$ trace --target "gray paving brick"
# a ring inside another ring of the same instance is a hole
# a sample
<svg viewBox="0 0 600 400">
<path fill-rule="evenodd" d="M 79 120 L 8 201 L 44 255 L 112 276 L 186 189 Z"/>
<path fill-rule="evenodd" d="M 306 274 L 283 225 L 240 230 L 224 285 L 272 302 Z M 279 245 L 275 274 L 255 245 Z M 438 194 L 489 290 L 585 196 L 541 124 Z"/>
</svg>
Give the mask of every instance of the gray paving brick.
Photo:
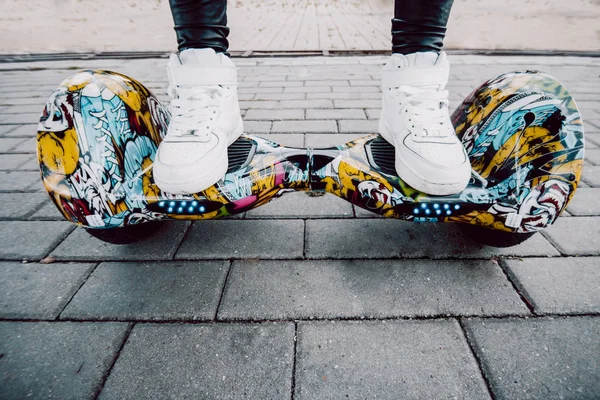
<svg viewBox="0 0 600 400">
<path fill-rule="evenodd" d="M 237 258 L 246 259 L 250 258 L 277 259 L 298 258 L 302 257 L 304 244 L 304 222 L 300 220 L 209 220 L 194 223 L 176 255 L 176 259 L 224 259 Z"/>
<path fill-rule="evenodd" d="M 41 187 L 41 182 L 40 173 L 37 171 L 13 171 L 9 172 L 5 171 L 0 171 L 0 191 L 23 191 L 28 190 L 33 187 L 36 190 Z M 33 185 L 40 183 L 39 187 Z"/>
<path fill-rule="evenodd" d="M 14 148 L 21 143 L 22 143 L 27 140 L 24 138 L 0 138 L 0 153 L 8 153 Z M 2 158 L 6 157 L 2 154 Z"/>
<path fill-rule="evenodd" d="M 63 240 L 74 227 L 71 223 L 60 221 L 0 221 L 0 259 L 9 260 L 39 260 L 48 254 L 59 243 Z"/>
<path fill-rule="evenodd" d="M 381 100 L 369 99 L 364 99 L 362 100 L 333 100 L 335 108 L 381 108 Z"/>
<path fill-rule="evenodd" d="M 0 399 L 71 399 L 92 398 L 108 369 L 126 334 L 127 324 L 119 323 L 79 323 L 65 322 L 59 323 L 37 322 L 0 322 L 0 352 L 2 359 L 0 366 Z"/>
<path fill-rule="evenodd" d="M 241 94 L 248 94 L 269 93 L 283 93 L 283 88 L 279 87 L 269 87 L 263 88 L 253 87 L 249 87 L 243 88 L 245 87 L 241 87 L 239 88 L 238 89 L 238 93 Z"/>
<path fill-rule="evenodd" d="M 39 123 L 40 117 L 42 111 L 41 108 L 39 112 L 26 113 L 14 114 L 8 114 L 0 115 L 0 123 L 5 124 L 30 124 Z"/>
<path fill-rule="evenodd" d="M 290 87 L 299 87 L 304 86 L 304 82 L 300 81 L 262 81 L 259 83 L 259 87 L 281 87 L 285 88 Z"/>
<path fill-rule="evenodd" d="M 600 165 L 600 149 L 588 149 L 587 146 L 587 142 L 586 144 L 585 159 L 595 165 Z"/>
<path fill-rule="evenodd" d="M 11 219 L 20 220 L 25 219 L 36 210 L 45 202 L 49 200 L 48 195 L 44 193 L 0 193 L 0 204 L 3 204 L 0 208 L 0 219 Z"/>
<path fill-rule="evenodd" d="M 600 335 L 594 334 L 600 330 L 600 318 L 579 317 L 551 318 L 492 320 L 471 319 L 465 323 L 468 336 L 474 347 L 496 399 L 594 399 L 600 392 L 600 380 L 597 375 L 600 368 Z"/>
<path fill-rule="evenodd" d="M 332 87 L 332 92 L 337 93 L 380 93 L 380 91 L 379 87 L 375 86 L 350 87 L 338 86 L 340 87 Z"/>
<path fill-rule="evenodd" d="M 345 87 L 349 86 L 348 80 L 320 80 L 316 81 L 312 80 L 308 80 L 306 81 L 305 81 L 303 86 L 308 87 L 316 86 L 317 87 L 322 87 L 326 86 L 333 87 Z"/>
<path fill-rule="evenodd" d="M 193 262 L 139 263 L 104 263 L 98 266 L 61 315 L 61 318 L 74 319 L 143 320 L 208 320 L 214 318 L 229 265 L 229 261 L 206 261 L 201 263 Z"/>
<path fill-rule="evenodd" d="M 342 109 L 338 110 L 306 109 L 306 118 L 310 120 L 317 119 L 315 120 L 328 119 L 356 119 L 361 120 L 365 119 L 365 112 L 361 109 Z"/>
<path fill-rule="evenodd" d="M 115 365 L 99 398 L 102 399 L 147 398 L 266 399 L 280 399 L 289 398 L 292 384 L 292 371 L 294 347 L 294 324 L 270 324 L 238 325 L 234 324 L 216 325 L 140 324 L 134 328 Z"/>
<path fill-rule="evenodd" d="M 18 126 L 14 125 L 0 125 L 0 137 L 10 133 L 11 132 Z"/>
<path fill-rule="evenodd" d="M 272 123 L 269 121 L 254 121 L 244 120 L 243 125 L 244 133 L 250 134 L 257 133 L 270 133 Z M 253 110 L 248 110 L 251 111 Z"/>
<path fill-rule="evenodd" d="M 10 262 L 1 262 L 0 267 L 0 318 L 24 319 L 55 319 L 89 274 L 93 268 L 94 264 L 63 264 L 59 263 L 47 264 L 26 264 Z"/>
<path fill-rule="evenodd" d="M 30 154 L 2 154 L 0 157 L 0 170 L 13 170 L 17 169 L 35 157 Z"/>
<path fill-rule="evenodd" d="M 598 267 L 600 263 L 600 257 L 577 257 L 575 258 L 530 258 L 518 260 L 505 260 L 509 272 L 520 289 L 533 305 L 536 313 L 546 314 L 561 313 L 600 313 L 600 271 Z"/>
<path fill-rule="evenodd" d="M 454 321 L 434 321 L 361 321 L 300 323 L 298 331 L 298 345 L 296 366 L 295 399 L 319 399 L 360 398 L 395 399 L 399 397 L 410 399 L 457 398 L 466 399 L 490 399 L 485 384 L 458 324 Z"/>
<path fill-rule="evenodd" d="M 260 93 L 255 95 L 254 100 L 302 100 L 306 99 L 305 93 L 284 93 L 272 94 L 266 93 L 260 94 Z"/>
<path fill-rule="evenodd" d="M 164 227 L 152 235 L 138 242 L 125 245 L 110 244 L 93 237 L 83 228 L 75 229 L 50 255 L 60 260 L 81 260 L 85 261 L 92 260 L 96 261 L 121 260 L 171 260 L 190 224 L 190 221 L 169 221 Z"/>
<path fill-rule="evenodd" d="M 332 120 L 324 120 L 320 121 L 277 121 L 273 122 L 272 132 L 330 132 L 334 133 L 337 132 L 337 126 L 336 121 Z"/>
<path fill-rule="evenodd" d="M 37 133 L 37 123 L 33 124 L 29 124 L 9 125 L 0 125 L 0 127 L 8 127 L 13 128 L 2 134 L 3 137 L 7 138 L 32 137 L 36 137 Z"/>
<path fill-rule="evenodd" d="M 261 137 L 265 139 L 269 140 L 281 145 L 289 147 L 304 147 L 304 134 L 291 134 L 287 133 L 285 134 L 262 134 Z"/>
<path fill-rule="evenodd" d="M 29 220 L 41 220 L 60 221 L 64 221 L 65 219 L 61 212 L 60 212 L 52 201 L 48 200 L 45 205 L 44 205 L 36 212 L 30 216 Z M 47 197 L 47 194 L 41 194 Z"/>
<path fill-rule="evenodd" d="M 336 318 L 374 318 L 464 315 L 528 315 L 529 311 L 516 293 L 498 265 L 492 261 L 435 261 L 427 260 L 409 261 L 370 260 L 366 261 L 260 261 L 234 262 L 217 318 L 226 320 Z"/>
<path fill-rule="evenodd" d="M 550 227 L 543 231 L 543 235 L 563 254 L 568 255 L 600 255 L 600 219 L 596 217 L 572 217 L 568 218 L 560 218 Z"/>
<path fill-rule="evenodd" d="M 579 216 L 595 216 L 600 215 L 600 202 L 597 201 L 600 196 L 600 188 L 578 188 L 572 200 L 567 207 L 568 212 L 572 215 Z"/>
<path fill-rule="evenodd" d="M 283 120 L 304 120 L 304 109 L 284 109 L 272 110 L 254 109 L 250 109 L 246 114 L 245 118 L 249 120 L 266 120 L 270 121 Z"/>
<path fill-rule="evenodd" d="M 282 108 L 284 109 L 288 108 L 293 109 L 302 108 L 300 109 L 309 108 L 323 108 L 328 109 L 333 108 L 333 104 L 331 100 L 323 99 L 317 100 L 295 100 L 281 101 L 273 108 Z"/>
<path fill-rule="evenodd" d="M 16 153 L 24 153 L 35 154 L 37 150 L 37 140 L 34 136 L 34 138 L 27 139 L 24 141 L 20 143 L 11 150 L 11 152 Z"/>
<path fill-rule="evenodd" d="M 485 246 L 474 242 L 463 234 L 457 224 L 421 224 L 397 220 L 377 219 L 354 219 L 352 220 L 307 220 L 306 256 L 310 258 L 339 258 L 344 259 L 359 258 L 392 258 L 399 257 L 420 258 L 424 257 L 435 258 L 488 258 L 496 256 L 546 256 L 560 254 L 540 234 L 519 245 L 506 248 L 497 248 Z"/>
<path fill-rule="evenodd" d="M 305 134 L 305 143 L 306 147 L 319 148 L 323 148 L 337 146 L 351 141 L 357 138 L 364 136 L 364 134 Z"/>
<path fill-rule="evenodd" d="M 582 180 L 586 183 L 592 187 L 600 187 L 600 165 L 597 166 L 585 165 L 582 175 Z"/>
<path fill-rule="evenodd" d="M 371 99 L 379 99 L 381 96 L 381 94 L 376 92 L 368 92 L 364 93 L 360 92 L 337 92 L 335 93 L 307 93 L 307 99 L 321 99 L 344 100 Z"/>
<path fill-rule="evenodd" d="M 345 133 L 378 133 L 378 129 L 379 121 L 377 120 L 361 120 L 363 121 L 355 120 L 339 120 L 339 126 L 340 132 Z"/>
<path fill-rule="evenodd" d="M 332 91 L 332 88 L 329 86 L 314 86 L 306 87 L 303 86 L 299 87 L 288 87 L 284 88 L 284 93 L 328 93 Z"/>
<path fill-rule="evenodd" d="M 317 196 L 304 192 L 287 193 L 265 205 L 249 211 L 245 214 L 247 219 L 258 218 L 329 218 L 334 217 L 338 218 L 349 217 L 353 217 L 353 213 L 351 204 L 335 196 L 327 194 L 323 196 Z"/>
<path fill-rule="evenodd" d="M 257 108 L 262 109 L 272 109 L 277 107 L 278 103 L 277 101 L 241 101 L 240 100 L 239 105 L 241 109 L 253 109 Z"/>
<path fill-rule="evenodd" d="M 375 109 L 366 109 L 365 111 L 369 120 L 379 120 L 380 118 L 381 113 L 381 109 L 377 108 Z"/>
</svg>

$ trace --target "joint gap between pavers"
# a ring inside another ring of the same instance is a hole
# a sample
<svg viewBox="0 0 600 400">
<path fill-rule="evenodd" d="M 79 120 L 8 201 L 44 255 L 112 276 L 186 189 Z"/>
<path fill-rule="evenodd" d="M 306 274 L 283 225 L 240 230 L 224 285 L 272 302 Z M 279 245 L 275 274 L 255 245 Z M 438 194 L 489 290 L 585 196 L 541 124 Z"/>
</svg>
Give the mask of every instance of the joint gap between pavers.
<svg viewBox="0 0 600 400">
<path fill-rule="evenodd" d="M 562 255 L 560 256 L 569 256 L 569 255 L 562 252 L 559 247 L 558 243 L 551 238 L 552 237 L 542 230 L 542 231 L 538 232 Z"/>
<path fill-rule="evenodd" d="M 306 259 L 307 248 L 308 242 L 308 230 L 306 226 L 307 222 L 307 221 L 305 218 L 303 221 L 303 246 L 302 259 Z"/>
<path fill-rule="evenodd" d="M 135 323 L 131 323 L 127 328 L 122 341 L 114 356 L 112 361 L 109 367 L 103 375 L 101 381 L 92 398 L 94 400 L 98 399 L 113 369 L 115 364 L 121 353 L 125 345 L 128 340 L 135 325 Z"/>
<path fill-rule="evenodd" d="M 62 323 L 61 316 L 64 311 L 72 301 L 91 276 L 101 263 L 102 262 L 97 262 L 96 264 L 85 277 L 77 289 L 73 294 L 68 300 L 62 308 L 55 319 L 57 321 L 61 321 Z"/>
<path fill-rule="evenodd" d="M 173 253 L 173 255 L 170 261 L 175 261 L 176 259 L 177 254 L 180 249 L 180 248 L 187 237 L 191 229 L 195 222 L 194 220 L 193 222 L 189 224 L 183 236 L 176 249 Z"/>
<path fill-rule="evenodd" d="M 294 335 L 293 340 L 294 344 L 293 353 L 292 372 L 291 389 L 291 400 L 294 400 L 295 396 L 296 375 L 297 355 L 298 332 L 298 322 L 294 320 Z"/>
<path fill-rule="evenodd" d="M 457 321 L 460 327 L 462 333 L 473 358 L 477 364 L 478 368 L 483 379 L 491 399 L 495 400 L 496 397 L 492 389 L 492 385 L 488 378 L 484 368 L 483 363 L 477 355 L 474 344 L 471 343 L 471 339 L 468 334 L 463 322 L 463 318 L 459 318 Z"/>
<path fill-rule="evenodd" d="M 535 302 L 531 296 L 527 292 L 523 285 L 521 285 L 516 276 L 511 273 L 505 260 L 497 260 L 498 264 L 503 273 L 506 277 L 521 300 L 526 306 L 533 315 L 537 315 Z"/>
<path fill-rule="evenodd" d="M 77 227 L 76 225 L 72 225 L 62 236 L 57 239 L 55 245 L 51 246 L 49 251 L 40 260 L 40 261 L 45 259 L 49 257 L 56 248 L 69 236 L 74 232 Z"/>
<path fill-rule="evenodd" d="M 397 321 L 429 321 L 442 320 L 446 321 L 458 318 L 476 318 L 482 320 L 515 320 L 556 319 L 560 319 L 587 317 L 596 318 L 600 317 L 600 313 L 556 314 L 552 314 L 528 315 L 526 316 L 514 314 L 506 315 L 447 315 L 413 316 L 375 317 L 360 316 L 356 317 L 310 317 L 300 318 L 296 317 L 288 319 L 220 319 L 216 320 L 206 319 L 125 319 L 113 318 L 97 319 L 89 318 L 83 319 L 67 318 L 59 320 L 51 319 L 19 318 L 0 318 L 0 322 L 27 322 L 36 323 L 40 322 L 53 323 L 62 323 L 66 322 L 79 323 L 109 323 L 113 322 L 124 323 L 147 324 L 185 324 L 190 325 L 207 324 L 220 325 L 253 324 L 313 322 L 374 322 Z"/>
<path fill-rule="evenodd" d="M 221 306 L 226 288 L 227 288 L 227 285 L 234 261 L 230 259 L 229 262 L 228 270 L 224 280 L 223 283 L 218 303 L 213 317 L 213 321 L 217 321 L 218 319 L 219 310 Z"/>
</svg>

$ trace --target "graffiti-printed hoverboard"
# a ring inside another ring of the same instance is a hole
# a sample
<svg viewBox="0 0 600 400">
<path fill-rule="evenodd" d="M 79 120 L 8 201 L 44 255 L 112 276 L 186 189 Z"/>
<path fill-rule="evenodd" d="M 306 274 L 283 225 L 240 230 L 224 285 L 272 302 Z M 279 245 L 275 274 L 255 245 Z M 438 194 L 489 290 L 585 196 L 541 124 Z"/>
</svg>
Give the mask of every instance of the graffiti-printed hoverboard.
<svg viewBox="0 0 600 400">
<path fill-rule="evenodd" d="M 365 209 L 386 217 L 418 222 L 460 222 L 477 230 L 477 238 L 489 244 L 504 246 L 516 244 L 553 223 L 567 205 L 576 190 L 583 164 L 584 142 L 581 118 L 574 101 L 562 85 L 547 74 L 531 71 L 505 74 L 489 81 L 473 92 L 452 115 L 453 124 L 469 155 L 472 166 L 472 180 L 463 192 L 448 196 L 431 196 L 417 191 L 397 177 L 394 166 L 394 148 L 378 135 L 369 135 L 339 146 L 321 149 L 286 147 L 261 138 L 244 135 L 228 148 L 229 168 L 223 179 L 204 191 L 188 195 L 174 195 L 162 192 L 154 183 L 152 168 L 154 157 L 169 120 L 168 110 L 139 82 L 117 73 L 105 71 L 84 71 L 64 81 L 49 99 L 40 122 L 38 136 L 38 154 L 43 182 L 53 201 L 66 219 L 84 227 L 95 237 L 115 243 L 130 242 L 153 232 L 157 226 L 147 222 L 174 219 L 210 219 L 241 213 L 264 204 L 287 191 L 311 191 L 331 193 Z"/>
</svg>

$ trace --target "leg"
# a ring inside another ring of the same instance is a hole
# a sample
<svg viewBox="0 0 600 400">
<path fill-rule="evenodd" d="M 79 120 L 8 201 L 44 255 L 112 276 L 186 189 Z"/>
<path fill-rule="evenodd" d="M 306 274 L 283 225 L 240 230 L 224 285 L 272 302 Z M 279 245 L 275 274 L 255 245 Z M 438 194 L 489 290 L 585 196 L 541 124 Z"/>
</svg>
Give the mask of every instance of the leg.
<svg viewBox="0 0 600 400">
<path fill-rule="evenodd" d="M 228 164 L 227 147 L 238 139 L 243 129 L 237 94 L 237 69 L 226 53 L 228 46 L 227 36 L 229 31 L 226 25 L 227 0 L 169 0 L 178 40 L 179 55 L 171 55 L 167 68 L 172 98 L 170 109 L 171 118 L 167 133 L 160 145 L 154 161 L 153 171 L 155 182 L 162 191 L 178 194 L 197 193 L 210 187 L 225 175 Z"/>
<path fill-rule="evenodd" d="M 426 52 L 430 51 L 438 53 L 441 51 L 453 0 L 395 0 L 395 6 L 394 17 L 392 20 L 392 47 L 393 53 L 408 54 L 418 52 Z"/>
<path fill-rule="evenodd" d="M 179 51 L 190 48 L 212 48 L 218 53 L 225 53 L 228 48 L 228 42 L 227 37 L 229 33 L 229 29 L 227 26 L 227 0 L 169 0 L 172 15 L 174 23 L 174 27 L 177 37 Z"/>
<path fill-rule="evenodd" d="M 448 195 L 462 191 L 469 182 L 471 169 L 467 155 L 451 124 L 448 108 L 448 93 L 445 89 L 449 75 L 449 64 L 445 53 L 441 52 L 446 26 L 453 0 L 395 0 L 395 17 L 392 21 L 392 55 L 382 72 L 382 111 L 379 127 L 380 135 L 396 148 L 396 171 L 399 177 L 414 188 L 426 193 L 437 195 Z"/>
</svg>

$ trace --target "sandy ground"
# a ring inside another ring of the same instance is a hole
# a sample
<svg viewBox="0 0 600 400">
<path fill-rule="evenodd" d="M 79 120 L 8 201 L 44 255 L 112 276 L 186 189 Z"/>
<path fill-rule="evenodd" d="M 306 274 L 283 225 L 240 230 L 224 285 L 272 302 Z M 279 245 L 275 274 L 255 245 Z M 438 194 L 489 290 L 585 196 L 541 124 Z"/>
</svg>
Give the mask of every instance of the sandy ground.
<svg viewBox="0 0 600 400">
<path fill-rule="evenodd" d="M 129 1 L 109 0 L 0 0 L 0 53 L 90 52 L 111 51 L 174 51 L 176 44 L 168 2 L 164 0 Z M 393 12 L 393 0 L 296 0 L 238 0 L 229 2 L 230 50 L 373 50 L 389 49 L 391 17 Z M 445 46 L 450 49 L 483 49 L 600 51 L 600 0 L 457 0 L 453 8 Z"/>
</svg>

